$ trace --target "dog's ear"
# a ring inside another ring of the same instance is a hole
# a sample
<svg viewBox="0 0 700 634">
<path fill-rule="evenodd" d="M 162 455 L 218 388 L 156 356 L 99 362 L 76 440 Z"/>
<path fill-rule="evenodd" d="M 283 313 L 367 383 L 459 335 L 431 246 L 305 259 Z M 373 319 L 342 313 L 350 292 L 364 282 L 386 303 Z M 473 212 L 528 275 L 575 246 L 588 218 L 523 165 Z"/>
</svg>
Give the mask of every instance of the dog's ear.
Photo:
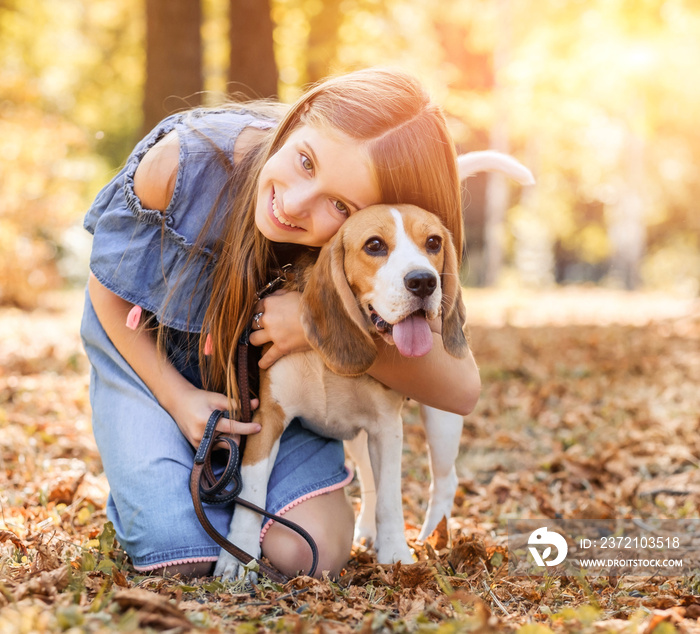
<svg viewBox="0 0 700 634">
<path fill-rule="evenodd" d="M 464 358 L 468 353 L 468 343 L 464 331 L 466 319 L 466 310 L 463 302 L 456 253 L 451 237 L 448 232 L 443 241 L 444 249 L 444 263 L 441 277 L 442 293 L 442 337 L 445 350 L 452 356 L 458 358 Z"/>
<path fill-rule="evenodd" d="M 322 357 L 326 365 L 335 373 L 344 376 L 355 376 L 365 373 L 377 357 L 377 349 L 367 329 L 366 321 L 359 308 L 355 297 L 347 281 L 344 269 L 344 250 L 342 229 L 323 247 L 304 291 L 302 299 L 302 323 L 309 343 Z"/>
</svg>

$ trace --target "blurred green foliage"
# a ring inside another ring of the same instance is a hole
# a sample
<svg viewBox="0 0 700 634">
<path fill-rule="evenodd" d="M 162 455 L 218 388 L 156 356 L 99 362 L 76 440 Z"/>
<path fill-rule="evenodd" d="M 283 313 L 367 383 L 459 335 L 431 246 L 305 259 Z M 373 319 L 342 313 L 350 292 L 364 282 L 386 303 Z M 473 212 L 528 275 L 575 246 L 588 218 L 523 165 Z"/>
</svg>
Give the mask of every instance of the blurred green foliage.
<svg viewBox="0 0 700 634">
<path fill-rule="evenodd" d="M 462 151 L 487 148 L 496 122 L 506 125 L 510 151 L 535 171 L 538 184 L 524 195 L 514 187 L 504 238 L 508 262 L 515 262 L 519 242 L 536 230 L 550 247 L 571 260 L 596 265 L 612 257 L 610 226 L 618 221 L 626 200 L 637 200 L 646 246 L 642 277 L 649 286 L 672 286 L 697 294 L 700 275 L 698 264 L 700 221 L 695 201 L 700 199 L 700 129 L 695 123 L 700 107 L 700 87 L 695 66 L 700 56 L 700 6 L 691 0 L 540 0 L 443 0 L 272 0 L 281 99 L 293 100 L 307 83 L 327 74 L 377 64 L 404 67 L 419 76 L 447 111 L 455 140 Z M 56 263 L 74 247 L 64 232 L 80 221 L 92 198 L 132 148 L 140 127 L 144 66 L 144 0 L 1 0 L 0 5 L 0 301 L 31 307 L 43 290 L 57 286 L 65 275 Z M 226 0 L 204 0 L 205 83 L 210 104 L 226 96 Z M 480 209 L 470 206 L 467 221 L 478 228 Z"/>
</svg>

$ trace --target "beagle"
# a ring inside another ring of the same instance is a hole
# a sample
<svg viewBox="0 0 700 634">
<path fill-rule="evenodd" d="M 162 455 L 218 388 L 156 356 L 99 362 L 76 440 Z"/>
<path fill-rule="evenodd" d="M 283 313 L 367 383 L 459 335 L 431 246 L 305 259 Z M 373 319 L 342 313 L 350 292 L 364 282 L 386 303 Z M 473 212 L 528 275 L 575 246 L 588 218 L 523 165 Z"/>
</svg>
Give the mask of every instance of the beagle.
<svg viewBox="0 0 700 634">
<path fill-rule="evenodd" d="M 447 353 L 459 358 L 468 355 L 468 345 L 463 330 L 465 317 L 453 240 L 436 215 L 411 205 L 375 205 L 351 215 L 329 243 L 322 248 L 314 267 L 298 272 L 302 285 L 302 323 L 313 350 L 285 356 L 260 375 L 260 406 L 253 417 L 262 427 L 261 431 L 248 437 L 241 464 L 242 490 L 239 496 L 259 506 L 264 506 L 268 479 L 277 454 L 280 436 L 294 417 L 301 417 L 305 426 L 321 435 L 350 441 L 363 431 L 376 487 L 376 537 L 374 541 L 379 563 L 412 562 L 412 556 L 405 540 L 401 498 L 402 408 L 404 397 L 365 374 L 376 358 L 377 350 L 373 337 L 378 335 L 405 356 L 422 356 L 429 352 L 434 342 L 429 320 L 442 319 L 442 341 Z M 228 538 L 254 557 L 260 554 L 260 516 L 239 505 L 234 511 Z M 229 553 L 222 553 L 214 573 L 226 577 L 241 576 L 244 570 Z M 368 489 L 366 473 L 360 477 Z M 367 468 L 360 458 L 360 468 Z M 349 405 L 354 414 L 348 417 Z"/>
<path fill-rule="evenodd" d="M 431 480 L 426 514 L 418 537 L 418 541 L 425 541 L 443 518 L 450 519 L 458 482 L 455 463 L 458 455 L 463 424 L 462 416 L 419 404 L 421 418 L 425 430 Z M 352 440 L 344 442 L 346 450 L 354 462 L 361 490 L 361 507 L 355 523 L 354 543 L 375 543 L 377 533 L 375 520 L 376 504 L 376 495 L 366 437 L 363 431 Z M 468 152 L 457 157 L 459 180 L 463 181 L 479 172 L 487 171 L 498 172 L 511 178 L 523 186 L 532 185 L 536 182 L 531 171 L 512 156 L 492 150 Z"/>
<path fill-rule="evenodd" d="M 243 486 L 240 497 L 264 507 L 268 479 L 277 454 L 281 434 L 294 417 L 300 417 L 307 427 L 324 436 L 342 439 L 356 466 L 363 501 L 355 526 L 354 541 L 368 540 L 375 545 L 378 563 L 410 562 L 414 560 L 405 540 L 401 498 L 402 408 L 404 397 L 365 374 L 378 354 L 373 338 L 379 336 L 405 356 L 421 356 L 428 353 L 434 343 L 429 321 L 441 318 L 444 350 L 458 359 L 468 355 L 468 344 L 464 333 L 465 313 L 457 267 L 457 258 L 450 234 L 435 215 L 412 205 L 373 205 L 350 216 L 320 253 L 315 265 L 302 263 L 294 278 L 302 292 L 302 323 L 313 350 L 285 356 L 260 375 L 260 406 L 253 417 L 263 429 L 247 438 L 241 469 Z M 461 416 L 420 405 L 429 451 L 431 478 L 429 503 L 419 540 L 427 538 L 443 517 L 450 517 L 457 487 L 456 462 L 463 421 Z M 482 170 L 500 171 L 524 184 L 533 184 L 532 173 L 510 156 L 489 151 L 471 153 L 458 157 L 460 180 Z M 228 538 L 251 555 L 260 557 L 260 515 L 240 506 L 234 512 Z M 241 578 L 245 572 L 241 563 L 223 550 L 216 565 L 215 576 Z"/>
</svg>

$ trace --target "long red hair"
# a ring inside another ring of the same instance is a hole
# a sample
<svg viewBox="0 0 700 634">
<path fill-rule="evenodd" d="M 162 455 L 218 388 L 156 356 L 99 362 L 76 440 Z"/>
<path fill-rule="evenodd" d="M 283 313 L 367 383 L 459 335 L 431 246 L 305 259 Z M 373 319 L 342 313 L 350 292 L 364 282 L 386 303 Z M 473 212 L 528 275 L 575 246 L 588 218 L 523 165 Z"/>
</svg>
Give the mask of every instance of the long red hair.
<svg viewBox="0 0 700 634">
<path fill-rule="evenodd" d="M 435 213 L 451 233 L 459 258 L 463 249 L 463 226 L 455 150 L 442 113 L 416 79 L 401 71 L 372 68 L 358 71 L 325 80 L 312 88 L 284 113 L 278 125 L 233 170 L 227 196 L 231 196 L 226 225 L 215 250 L 211 280 L 211 299 L 205 316 L 199 349 L 203 380 L 205 388 L 227 393 L 233 406 L 238 400 L 235 367 L 236 343 L 250 322 L 256 299 L 256 292 L 271 276 L 271 245 L 255 226 L 255 207 L 260 170 L 268 159 L 281 148 L 292 131 L 303 124 L 340 131 L 364 145 L 373 166 L 383 203 L 411 203 Z M 204 355 L 205 341 L 208 335 L 211 343 L 209 354 Z M 267 104 L 261 110 L 269 115 L 270 108 Z M 250 110 L 257 106 L 245 105 Z"/>
</svg>

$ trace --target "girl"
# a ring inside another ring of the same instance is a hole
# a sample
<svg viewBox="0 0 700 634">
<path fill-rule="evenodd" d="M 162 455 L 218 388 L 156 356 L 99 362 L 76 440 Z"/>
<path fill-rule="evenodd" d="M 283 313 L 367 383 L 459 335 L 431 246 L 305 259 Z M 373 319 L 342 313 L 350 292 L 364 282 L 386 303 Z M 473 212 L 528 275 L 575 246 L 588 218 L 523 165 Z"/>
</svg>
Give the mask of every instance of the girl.
<svg viewBox="0 0 700 634">
<path fill-rule="evenodd" d="M 168 117 L 137 145 L 121 172 L 100 192 L 86 216 L 85 226 L 95 237 L 81 334 L 91 365 L 91 398 L 94 432 L 111 490 L 106 512 L 135 568 L 198 576 L 209 575 L 220 551 L 198 523 L 187 488 L 194 455 L 210 413 L 236 403 L 235 344 L 254 316 L 252 345 L 273 344 L 259 364 L 267 368 L 283 355 L 310 348 L 300 326 L 298 293 L 276 293 L 258 302 L 255 295 L 281 265 L 327 242 L 351 213 L 375 203 L 413 203 L 437 214 L 453 235 L 458 254 L 462 252 L 462 218 L 454 149 L 442 115 L 416 80 L 400 72 L 372 69 L 332 78 L 314 87 L 284 113 L 281 106 L 254 104 L 212 110 L 200 109 Z M 296 421 L 285 431 L 268 489 L 268 510 L 284 513 L 311 533 L 319 548 L 319 570 L 338 574 L 350 555 L 354 515 L 342 489 L 351 477 L 345 467 L 342 443 L 309 433 Z M 473 358 L 458 360 L 445 354 L 438 331 L 432 351 L 422 359 L 404 359 L 378 340 L 380 355 L 368 373 L 384 384 L 424 403 L 465 415 L 473 409 L 481 386 Z M 288 576 L 310 565 L 310 551 L 301 538 L 276 522 L 263 534 L 262 553 Z M 226 535 L 232 509 L 213 507 L 207 512 L 218 531 Z M 233 435 L 256 433 L 258 425 L 222 419 L 220 428 Z"/>
</svg>

